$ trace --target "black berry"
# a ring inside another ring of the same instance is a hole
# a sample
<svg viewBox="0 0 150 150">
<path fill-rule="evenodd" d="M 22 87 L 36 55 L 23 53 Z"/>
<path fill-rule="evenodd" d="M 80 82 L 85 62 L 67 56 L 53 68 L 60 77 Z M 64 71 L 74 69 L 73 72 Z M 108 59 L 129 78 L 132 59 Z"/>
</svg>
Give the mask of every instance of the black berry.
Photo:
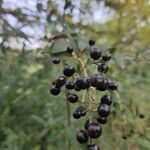
<svg viewBox="0 0 150 150">
<path fill-rule="evenodd" d="M 108 65 L 105 63 L 101 63 L 103 64 L 99 64 L 98 67 L 98 71 L 101 72 L 106 73 L 108 70 Z"/>
<path fill-rule="evenodd" d="M 74 89 L 75 85 L 74 86 L 74 82 L 70 81 L 67 81 L 65 85 L 66 89 L 70 89 L 68 90 Z"/>
<path fill-rule="evenodd" d="M 90 55 L 92 59 L 97 60 L 101 57 L 101 52 L 98 48 L 94 48 L 90 50 Z"/>
<path fill-rule="evenodd" d="M 102 133 L 102 129 L 100 125 L 101 124 L 99 124 L 95 122 L 91 123 L 88 125 L 88 130 L 87 130 L 89 137 L 95 139 L 100 137 Z"/>
<path fill-rule="evenodd" d="M 102 60 L 105 61 L 109 61 L 111 58 L 112 57 L 108 54 L 106 54 L 102 56 Z"/>
<path fill-rule="evenodd" d="M 73 52 L 73 48 L 71 47 L 67 47 L 67 51 L 68 53 L 72 53 Z"/>
<path fill-rule="evenodd" d="M 52 57 L 52 62 L 55 64 L 59 64 L 60 62 L 60 58 L 58 57 L 54 57 L 53 59 Z"/>
<path fill-rule="evenodd" d="M 106 84 L 108 85 L 108 89 L 113 91 L 118 89 L 118 85 L 115 83 L 114 82 Z"/>
<path fill-rule="evenodd" d="M 96 89 L 100 91 L 104 91 L 107 90 L 107 84 L 106 80 L 102 78 L 98 78 L 97 83 Z"/>
<path fill-rule="evenodd" d="M 74 111 L 73 116 L 75 119 L 79 119 L 81 116 L 81 112 L 77 111 Z"/>
<path fill-rule="evenodd" d="M 87 146 L 86 149 L 87 150 L 100 150 L 99 146 L 96 144 L 91 144 Z"/>
<path fill-rule="evenodd" d="M 76 91 L 80 91 L 81 89 L 75 84 L 74 90 Z"/>
<path fill-rule="evenodd" d="M 63 75 L 61 75 L 55 82 L 56 86 L 60 87 L 64 85 L 66 81 L 66 77 Z"/>
<path fill-rule="evenodd" d="M 87 130 L 90 123 L 93 123 L 91 122 L 93 121 L 90 122 L 90 120 L 86 120 L 84 124 L 85 131 L 86 130 Z"/>
<path fill-rule="evenodd" d="M 78 108 L 74 111 L 73 116 L 76 120 L 77 119 L 86 115 L 86 108 L 82 106 L 78 106 L 80 107 L 76 107 Z"/>
<path fill-rule="evenodd" d="M 90 86 L 90 79 L 89 79 L 85 76 L 82 76 L 78 77 L 75 83 L 76 85 L 79 89 L 84 89 L 82 90 L 89 88 Z"/>
<path fill-rule="evenodd" d="M 101 104 L 98 108 L 98 113 L 100 116 L 101 117 L 108 117 L 110 113 L 110 107 L 106 104 Z"/>
<path fill-rule="evenodd" d="M 62 90 L 58 87 L 55 86 L 57 85 L 52 85 L 51 90 L 50 88 L 50 93 L 55 96 L 59 94 L 61 91 Z"/>
<path fill-rule="evenodd" d="M 140 113 L 139 116 L 139 118 L 144 119 L 145 115 L 144 117 L 144 114 Z"/>
<path fill-rule="evenodd" d="M 95 45 L 95 41 L 91 39 L 89 41 L 89 45 L 91 46 Z"/>
<path fill-rule="evenodd" d="M 78 96 L 75 94 L 67 94 L 67 100 L 72 103 L 76 103 L 78 100 Z"/>
<path fill-rule="evenodd" d="M 98 119 L 97 117 L 97 122 L 101 124 L 106 124 L 107 122 L 107 118 L 103 117 L 99 117 Z"/>
<path fill-rule="evenodd" d="M 64 70 L 63 72 L 65 76 L 69 77 L 72 76 L 75 72 L 75 68 L 70 65 L 65 65 Z"/>
<path fill-rule="evenodd" d="M 88 136 L 86 131 L 84 130 L 79 130 L 81 131 L 77 132 L 76 138 L 79 143 L 82 144 L 87 142 L 88 140 Z"/>
<path fill-rule="evenodd" d="M 112 103 L 112 99 L 110 95 L 105 95 L 101 97 L 101 103 L 104 104 L 111 105 Z"/>
<path fill-rule="evenodd" d="M 91 86 L 96 87 L 97 86 L 98 78 L 99 78 L 103 79 L 97 74 L 95 74 L 90 77 Z"/>
</svg>

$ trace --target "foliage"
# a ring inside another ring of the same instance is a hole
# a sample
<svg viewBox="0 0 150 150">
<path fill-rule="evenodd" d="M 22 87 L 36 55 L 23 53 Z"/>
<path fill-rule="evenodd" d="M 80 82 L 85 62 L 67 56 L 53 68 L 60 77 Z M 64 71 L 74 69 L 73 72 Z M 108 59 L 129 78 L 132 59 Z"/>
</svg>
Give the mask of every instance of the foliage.
<svg viewBox="0 0 150 150">
<path fill-rule="evenodd" d="M 57 53 L 63 60 L 66 46 L 69 40 L 76 50 L 80 47 L 86 54 L 87 50 L 87 42 L 89 38 L 95 38 L 97 41 L 97 46 L 104 50 L 108 50 L 113 54 L 113 58 L 109 73 L 114 79 L 118 81 L 119 86 L 119 90 L 115 95 L 115 104 L 113 117 L 110 118 L 108 125 L 104 127 L 104 134 L 98 142 L 102 149 L 111 150 L 135 149 L 144 150 L 150 150 L 150 142 L 150 116 L 149 111 L 150 107 L 149 96 L 149 86 L 150 82 L 149 77 L 150 73 L 149 66 L 150 47 L 149 46 L 149 35 L 150 31 L 149 24 L 149 5 L 148 1 L 135 1 L 131 0 L 125 1 L 93 1 L 98 5 L 101 3 L 105 4 L 105 9 L 114 12 L 114 16 L 102 25 L 93 21 L 89 21 L 85 26 L 83 19 L 87 13 L 92 19 L 92 1 L 83 0 L 78 7 L 80 11 L 80 19 L 79 23 L 73 23 L 71 13 L 77 7 L 74 3 L 66 7 L 66 11 L 71 12 L 65 16 L 65 31 L 59 32 L 56 26 L 62 24 L 62 15 L 59 11 L 59 3 L 50 0 L 37 3 L 37 15 L 31 17 L 27 16 L 23 13 L 23 9 L 19 8 L 12 11 L 3 7 L 3 0 L 0 0 L 0 18 L 2 15 L 2 27 L 0 34 L 2 41 L 0 47 L 0 115 L 0 149 L 5 150 L 28 150 L 32 149 L 49 150 L 58 150 L 64 148 L 69 150 L 68 141 L 72 142 L 71 143 L 72 150 L 81 149 L 76 142 L 75 137 L 76 132 L 82 125 L 84 118 L 80 121 L 76 121 L 71 116 L 71 127 L 69 127 L 67 119 L 67 108 L 64 97 L 61 95 L 57 98 L 49 94 L 49 85 L 59 74 L 63 68 L 63 64 L 59 64 L 57 68 L 51 64 L 51 57 Z M 21 28 L 11 27 L 11 23 L 4 18 L 8 13 L 17 18 L 22 25 L 31 23 L 39 25 L 42 21 L 38 19 L 39 14 L 46 13 L 46 21 L 44 25 L 45 29 L 45 40 L 42 36 L 40 39 L 49 41 L 44 48 L 42 45 L 38 50 L 27 50 L 25 44 L 22 48 L 18 49 L 11 45 L 10 39 L 24 38 L 28 41 L 31 37 L 21 30 Z M 50 34 L 54 36 L 64 34 L 69 38 L 62 38 L 55 40 L 50 40 L 48 36 Z M 134 129 L 134 134 L 126 140 L 121 139 L 123 134 L 127 134 Z M 82 72 L 79 64 L 74 64 L 80 74 Z M 65 56 L 68 62 L 73 60 L 69 56 Z M 141 113 L 145 115 L 144 119 L 138 118 Z M 51 16 L 57 16 L 57 20 L 53 21 Z M 71 105 L 71 111 L 75 107 Z M 79 33 L 74 29 L 79 29 Z"/>
</svg>

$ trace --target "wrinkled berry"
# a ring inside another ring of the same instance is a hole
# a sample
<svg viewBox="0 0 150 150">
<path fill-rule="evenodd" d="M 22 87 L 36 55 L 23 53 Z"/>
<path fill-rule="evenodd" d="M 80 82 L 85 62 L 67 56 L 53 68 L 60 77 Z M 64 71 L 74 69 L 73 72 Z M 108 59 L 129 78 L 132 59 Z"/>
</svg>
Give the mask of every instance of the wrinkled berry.
<svg viewBox="0 0 150 150">
<path fill-rule="evenodd" d="M 105 61 L 109 61 L 111 58 L 112 57 L 108 54 L 106 54 L 102 56 L 102 60 Z"/>
<path fill-rule="evenodd" d="M 99 64 L 98 67 L 98 71 L 101 72 L 106 73 L 108 70 L 108 65 L 105 63 L 101 63 L 103 64 Z"/>
</svg>

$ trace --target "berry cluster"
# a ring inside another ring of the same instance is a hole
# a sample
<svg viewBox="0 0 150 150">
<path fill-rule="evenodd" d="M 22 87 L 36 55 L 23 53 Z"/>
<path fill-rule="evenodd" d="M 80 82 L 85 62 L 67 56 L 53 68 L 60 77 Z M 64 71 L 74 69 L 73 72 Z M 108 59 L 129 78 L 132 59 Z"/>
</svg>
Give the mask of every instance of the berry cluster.
<svg viewBox="0 0 150 150">
<path fill-rule="evenodd" d="M 83 72 L 83 75 L 79 75 L 76 71 L 74 67 L 68 64 L 64 65 L 63 73 L 59 78 L 54 81 L 51 87 L 50 92 L 50 93 L 54 95 L 58 95 L 61 91 L 61 86 L 65 86 L 66 90 L 65 93 L 67 101 L 71 103 L 75 103 L 79 101 L 81 102 L 80 100 L 76 94 L 69 92 L 72 90 L 78 91 L 85 90 L 83 91 L 88 93 L 87 94 L 86 100 L 82 102 L 88 104 L 84 106 L 78 106 L 73 113 L 73 117 L 74 119 L 78 119 L 82 117 L 88 116 L 88 118 L 85 122 L 84 125 L 84 129 L 78 131 L 76 137 L 77 141 L 81 144 L 87 143 L 89 140 L 89 145 L 87 145 L 86 150 L 100 150 L 99 145 L 94 143 L 93 144 L 92 139 L 96 139 L 100 137 L 102 134 L 102 125 L 106 124 L 111 111 L 110 107 L 112 103 L 112 91 L 117 90 L 118 86 L 115 82 L 110 79 L 105 77 L 105 75 L 109 68 L 108 66 L 108 62 L 111 58 L 112 57 L 108 54 L 102 54 L 102 53 L 99 48 L 94 47 L 95 43 L 95 41 L 93 40 L 89 40 L 90 49 L 89 52 L 90 57 L 92 61 L 93 62 L 89 65 L 95 64 L 93 65 L 97 65 L 97 74 L 89 75 L 91 74 Z M 92 93 L 95 90 L 103 92 L 106 91 L 106 93 L 102 95 L 101 99 L 100 97 L 100 102 L 97 102 Z M 71 54 L 73 58 L 75 53 L 73 48 L 69 47 L 68 47 L 66 51 Z M 52 63 L 56 64 L 60 63 L 60 58 L 56 57 L 52 59 Z M 83 64 L 82 65 L 82 67 L 86 67 Z M 85 68 L 82 69 L 85 70 Z"/>
</svg>

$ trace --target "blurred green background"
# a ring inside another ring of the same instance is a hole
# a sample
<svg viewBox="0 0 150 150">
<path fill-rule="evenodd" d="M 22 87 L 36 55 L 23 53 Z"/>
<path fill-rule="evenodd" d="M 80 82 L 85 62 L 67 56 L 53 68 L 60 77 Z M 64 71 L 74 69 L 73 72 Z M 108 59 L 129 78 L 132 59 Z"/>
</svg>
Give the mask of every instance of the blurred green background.
<svg viewBox="0 0 150 150">
<path fill-rule="evenodd" d="M 119 88 L 114 100 L 117 104 L 113 108 L 113 113 L 110 118 L 107 125 L 103 127 L 103 136 L 96 142 L 100 144 L 101 149 L 108 150 L 150 150 L 150 103 L 149 99 L 150 79 L 150 19 L 150 0 L 64 0 L 37 0 L 32 1 L 28 0 L 0 0 L 0 150 L 77 150 L 84 149 L 84 145 L 80 146 L 75 139 L 76 132 L 83 127 L 84 122 L 86 118 L 79 120 L 74 120 L 71 116 L 71 125 L 68 125 L 67 107 L 63 93 L 57 97 L 50 95 L 49 90 L 49 86 L 55 78 L 61 74 L 63 64 L 59 64 L 56 68 L 51 62 L 51 56 L 57 53 L 62 58 L 67 58 L 67 61 L 75 65 L 79 69 L 78 64 L 74 64 L 69 57 L 64 57 L 66 46 L 66 40 L 62 39 L 53 40 L 55 36 L 64 35 L 69 35 L 78 42 L 79 48 L 83 49 L 87 47 L 89 38 L 96 39 L 97 46 L 101 47 L 104 51 L 110 48 L 114 59 L 111 61 L 109 75 L 118 82 Z M 135 132 L 126 140 L 122 139 L 122 136 L 128 134 L 131 130 Z M 71 113 L 79 104 L 71 105 Z M 139 118 L 140 113 L 145 116 L 143 119 Z M 67 28 L 63 31 L 63 22 Z"/>
</svg>

